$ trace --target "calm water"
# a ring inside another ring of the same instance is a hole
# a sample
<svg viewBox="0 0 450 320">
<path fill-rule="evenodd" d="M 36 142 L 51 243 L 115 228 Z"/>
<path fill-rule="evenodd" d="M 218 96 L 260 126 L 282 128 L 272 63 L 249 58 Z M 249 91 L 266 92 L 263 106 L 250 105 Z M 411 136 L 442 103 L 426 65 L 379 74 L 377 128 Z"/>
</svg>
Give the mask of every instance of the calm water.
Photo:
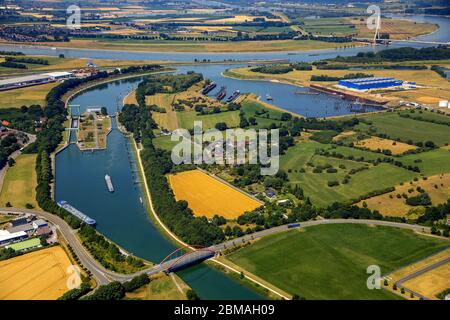
<svg viewBox="0 0 450 320">
<path fill-rule="evenodd" d="M 80 210 L 98 221 L 97 229 L 102 233 L 128 251 L 140 257 L 157 263 L 177 248 L 165 238 L 154 225 L 140 201 L 140 197 L 144 198 L 136 170 L 136 166 L 130 143 L 115 127 L 108 137 L 108 143 L 107 150 L 94 152 L 81 152 L 75 145 L 71 145 L 57 155 L 55 200 L 66 200 Z M 220 272 L 202 264 L 181 272 L 180 276 L 204 299 L 261 299 L 259 295 Z M 80 105 L 81 112 L 90 106 L 106 106 L 109 113 L 114 113 L 117 109 L 118 102 L 122 101 L 123 96 L 131 90 L 139 83 L 140 79 L 134 79 L 125 81 L 117 81 L 88 90 L 74 98 L 70 103 Z M 104 174 L 110 174 L 116 191 L 112 194 L 107 191 L 104 179 Z"/>
</svg>

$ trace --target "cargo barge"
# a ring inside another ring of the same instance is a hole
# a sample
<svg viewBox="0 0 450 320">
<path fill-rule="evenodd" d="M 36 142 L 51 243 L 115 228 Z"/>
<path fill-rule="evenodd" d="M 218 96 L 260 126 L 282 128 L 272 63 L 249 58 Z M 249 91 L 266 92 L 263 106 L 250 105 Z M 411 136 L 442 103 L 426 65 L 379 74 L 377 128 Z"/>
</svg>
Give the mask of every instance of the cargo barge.
<svg viewBox="0 0 450 320">
<path fill-rule="evenodd" d="M 226 87 L 222 86 L 220 89 L 219 93 L 216 95 L 216 99 L 219 101 L 221 101 L 226 95 Z"/>
<path fill-rule="evenodd" d="M 201 92 L 201 93 L 205 95 L 212 91 L 217 85 L 216 83 L 212 82 L 212 83 L 205 87 Z"/>
<path fill-rule="evenodd" d="M 95 225 L 97 221 L 89 217 L 72 206 L 66 201 L 58 201 L 57 203 L 59 207 L 63 208 L 64 209 L 70 213 L 78 218 L 85 223 L 89 225 Z"/>
<path fill-rule="evenodd" d="M 114 192 L 114 188 L 112 183 L 111 178 L 110 176 L 106 174 L 105 177 L 105 181 L 109 192 Z"/>
<path fill-rule="evenodd" d="M 240 95 L 240 91 L 239 90 L 235 90 L 231 96 L 227 99 L 227 102 L 232 102 Z"/>
</svg>

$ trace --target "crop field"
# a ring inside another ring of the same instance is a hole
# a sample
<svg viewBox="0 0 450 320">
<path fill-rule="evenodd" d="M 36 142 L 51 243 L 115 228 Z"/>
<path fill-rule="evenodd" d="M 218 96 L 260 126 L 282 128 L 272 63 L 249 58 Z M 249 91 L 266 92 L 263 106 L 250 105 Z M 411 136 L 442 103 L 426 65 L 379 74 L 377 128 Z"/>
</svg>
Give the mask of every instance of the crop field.
<svg viewBox="0 0 450 320">
<path fill-rule="evenodd" d="M 429 23 L 418 23 L 411 21 L 407 20 L 395 19 L 388 19 L 384 18 L 381 20 L 380 31 L 382 33 L 389 33 L 391 39 L 408 39 L 415 36 L 425 34 L 431 33 L 437 29 L 436 25 Z M 370 38 L 374 36 L 374 31 L 367 28 L 367 24 L 365 18 L 362 22 L 359 18 L 349 18 L 348 21 L 355 25 L 357 32 L 359 37 L 366 38 Z"/>
<path fill-rule="evenodd" d="M 450 143 L 450 126 L 442 125 L 400 117 L 395 113 L 385 113 L 381 114 L 375 114 L 366 118 L 372 122 L 372 124 L 368 125 L 364 123 L 355 126 L 362 131 L 367 131 L 370 135 L 370 128 L 375 128 L 377 133 L 383 133 L 388 135 L 392 139 L 398 138 L 405 142 L 409 140 L 416 142 L 420 141 L 424 142 L 429 140 L 440 146 L 444 145 L 446 143 Z"/>
<path fill-rule="evenodd" d="M 403 283 L 405 287 L 425 296 L 432 299 L 436 299 L 436 295 L 448 288 L 450 288 L 450 262 L 438 267 L 411 279 Z"/>
<path fill-rule="evenodd" d="M 35 208 L 39 209 L 36 199 L 36 190 L 35 190 L 37 183 L 35 168 L 36 154 L 21 154 L 16 160 L 15 165 L 7 170 L 4 180 L 0 195 L 0 206 L 4 207 L 7 202 L 9 202 L 15 207 L 20 208 L 24 208 L 27 204 L 31 204 Z"/>
<path fill-rule="evenodd" d="M 399 155 L 404 153 L 407 151 L 417 149 L 417 147 L 415 146 L 400 142 L 397 142 L 393 140 L 388 139 L 384 139 L 377 137 L 373 137 L 366 139 L 357 141 L 356 146 L 370 149 L 375 151 L 380 150 L 390 150 L 393 155 Z"/>
<path fill-rule="evenodd" d="M 427 180 L 420 179 L 417 181 L 411 181 L 402 185 L 398 185 L 395 187 L 395 191 L 367 199 L 357 204 L 361 206 L 364 201 L 370 210 L 378 210 L 382 215 L 389 216 L 405 216 L 408 218 L 417 218 L 414 216 L 416 211 L 421 212 L 424 210 L 418 209 L 423 207 L 415 207 L 407 205 L 403 197 L 398 197 L 397 195 L 405 194 L 409 197 L 416 196 L 420 193 L 416 190 L 419 186 L 429 194 L 433 205 L 444 203 L 450 198 L 450 174 L 445 174 L 427 177 Z M 410 189 L 413 192 L 409 192 Z"/>
<path fill-rule="evenodd" d="M 368 290 L 366 284 L 368 275 L 365 271 L 369 265 L 376 265 L 380 266 L 382 274 L 386 274 L 400 267 L 411 263 L 434 253 L 448 245 L 448 241 L 418 235 L 412 231 L 387 227 L 345 224 L 310 226 L 303 232 L 294 230 L 266 237 L 228 256 L 231 261 L 285 291 L 309 299 L 399 299 L 393 294 L 384 290 Z"/>
<path fill-rule="evenodd" d="M 21 256 L 2 261 L 0 261 L 0 300 L 55 300 L 68 290 L 66 283 L 69 275 L 66 271 L 71 264 L 69 258 L 61 247 L 53 247 L 25 254 Z"/>
<path fill-rule="evenodd" d="M 189 204 L 189 208 L 192 209 L 196 216 L 204 216 L 211 218 L 216 214 L 220 215 L 228 219 L 232 219 L 236 218 L 243 213 L 247 211 L 251 211 L 261 206 L 260 202 L 254 199 L 199 170 L 193 170 L 169 175 L 169 182 L 177 200 L 186 200 Z"/>
<path fill-rule="evenodd" d="M 0 108 L 20 107 L 24 105 L 29 106 L 33 104 L 45 105 L 45 98 L 48 92 L 59 83 L 49 83 L 45 84 L 39 85 L 16 89 L 4 91 L 0 92 Z"/>
</svg>

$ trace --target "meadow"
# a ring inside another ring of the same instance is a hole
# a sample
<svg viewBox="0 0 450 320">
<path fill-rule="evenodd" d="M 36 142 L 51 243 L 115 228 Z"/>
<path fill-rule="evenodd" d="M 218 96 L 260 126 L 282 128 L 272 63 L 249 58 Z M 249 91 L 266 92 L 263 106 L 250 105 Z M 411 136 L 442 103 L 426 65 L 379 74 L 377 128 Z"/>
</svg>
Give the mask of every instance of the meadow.
<svg viewBox="0 0 450 320">
<path fill-rule="evenodd" d="M 418 235 L 409 230 L 375 226 L 345 224 L 311 226 L 303 231 L 295 230 L 268 236 L 228 256 L 231 261 L 283 290 L 307 299 L 398 299 L 394 294 L 384 290 L 368 290 L 366 282 L 368 275 L 365 271 L 369 265 L 379 265 L 382 274 L 386 274 L 398 268 L 423 258 L 434 253 L 448 245 L 448 241 Z"/>
<path fill-rule="evenodd" d="M 413 207 L 415 206 L 406 205 L 405 198 L 397 196 L 405 194 L 409 197 L 420 195 L 416 188 L 421 187 L 430 196 L 432 204 L 436 205 L 444 203 L 450 198 L 450 173 L 431 176 L 425 180 L 422 178 L 417 181 L 411 181 L 402 185 L 396 185 L 394 191 L 367 199 L 358 203 L 361 207 L 365 201 L 368 208 L 372 210 L 378 210 L 383 216 L 400 216 L 412 219 L 417 218 L 417 213 L 423 213 L 424 208 L 420 206 Z"/>
<path fill-rule="evenodd" d="M 66 284 L 70 274 L 66 273 L 67 268 L 71 265 L 69 258 L 61 247 L 58 246 L 36 251 L 3 261 L 0 261 L 0 293 L 0 300 L 55 300 L 67 291 L 68 289 Z"/>
<path fill-rule="evenodd" d="M 313 204 L 320 206 L 325 206 L 337 201 L 346 201 L 355 199 L 368 193 L 374 191 L 397 185 L 401 182 L 409 181 L 419 175 L 408 170 L 385 163 L 374 166 L 368 163 L 357 161 L 327 157 L 315 154 L 316 149 L 325 149 L 349 156 L 360 157 L 364 157 L 366 160 L 379 158 L 384 156 L 371 152 L 343 146 L 333 147 L 310 140 L 310 141 L 298 143 L 289 149 L 280 159 L 280 166 L 288 175 L 290 184 L 299 184 L 304 191 L 305 196 L 310 198 Z M 314 169 L 320 166 L 324 167 L 329 164 L 337 171 L 333 173 L 328 173 L 325 169 L 318 173 L 314 173 Z M 328 186 L 328 181 L 337 181 L 341 184 L 332 187 Z M 341 183 L 346 176 L 351 176 L 347 184 Z M 351 174 L 352 169 L 356 171 L 366 166 L 367 169 Z"/>
<path fill-rule="evenodd" d="M 403 162 L 408 165 L 418 166 L 423 174 L 426 176 L 429 176 L 443 173 L 450 172 L 450 150 L 445 148 L 437 149 L 417 154 L 406 155 L 399 158 Z"/>
<path fill-rule="evenodd" d="M 29 106 L 35 104 L 43 106 L 45 105 L 45 98 L 48 92 L 59 83 L 50 83 L 22 88 L 4 91 L 0 91 L 0 108 L 20 107 L 24 105 Z"/>
<path fill-rule="evenodd" d="M 39 209 L 36 199 L 36 189 L 37 181 L 35 169 L 36 158 L 36 154 L 21 154 L 16 160 L 15 165 L 7 170 L 0 193 L 0 206 L 4 207 L 7 202 L 10 202 L 12 206 L 19 208 L 25 208 L 26 204 L 30 204 L 35 208 Z"/>
<path fill-rule="evenodd" d="M 226 123 L 229 128 L 237 127 L 239 124 L 239 111 L 228 111 L 222 112 L 215 114 L 199 115 L 196 111 L 185 111 L 181 112 L 177 112 L 177 115 L 180 128 L 190 129 L 194 127 L 194 121 L 202 121 L 202 126 L 204 130 L 207 129 L 214 128 L 216 123 L 222 122 Z"/>
<path fill-rule="evenodd" d="M 262 203 L 211 176 L 199 170 L 193 170 L 169 175 L 168 177 L 171 187 L 175 195 L 176 200 L 185 200 L 196 216 L 205 216 L 210 219 L 216 214 L 224 217 L 227 219 L 232 219 L 236 218 L 243 213 L 247 211 L 251 211 L 261 206 Z"/>
<path fill-rule="evenodd" d="M 370 134 L 374 128 L 376 133 L 387 134 L 392 139 L 399 139 L 406 143 L 409 139 L 415 142 L 420 142 L 431 141 L 440 146 L 450 143 L 450 126 L 437 124 L 400 117 L 397 113 L 378 113 L 365 118 L 371 122 L 370 125 L 362 123 L 356 126 L 356 129 Z"/>
</svg>

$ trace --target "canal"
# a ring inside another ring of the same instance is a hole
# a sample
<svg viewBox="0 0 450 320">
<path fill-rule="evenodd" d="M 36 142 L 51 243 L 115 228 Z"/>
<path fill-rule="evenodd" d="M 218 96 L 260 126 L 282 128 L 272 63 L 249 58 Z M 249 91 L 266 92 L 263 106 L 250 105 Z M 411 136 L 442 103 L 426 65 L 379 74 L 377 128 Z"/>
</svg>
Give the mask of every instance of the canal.
<svg viewBox="0 0 450 320">
<path fill-rule="evenodd" d="M 108 138 L 107 150 L 94 152 L 80 152 L 75 145 L 71 145 L 56 156 L 55 200 L 66 200 L 74 206 L 97 220 L 99 231 L 128 251 L 147 260 L 158 262 L 176 248 L 154 225 L 141 201 L 144 197 L 130 142 L 117 130 L 113 121 L 113 129 Z M 192 70 L 203 73 L 205 77 L 227 87 L 230 93 L 237 88 L 243 92 L 253 92 L 262 97 L 269 93 L 274 99 L 274 104 L 294 112 L 312 117 L 320 117 L 341 114 L 346 114 L 350 112 L 346 102 L 324 94 L 314 95 L 297 95 L 296 90 L 306 90 L 286 84 L 256 81 L 245 81 L 225 78 L 220 74 L 231 65 L 197 65 L 195 66 L 179 66 L 177 73 Z M 30 54 L 54 55 L 63 54 L 67 57 L 81 57 L 105 59 L 160 60 L 163 54 L 165 60 L 191 62 L 195 59 L 208 59 L 212 61 L 263 59 L 288 59 L 292 61 L 310 61 L 334 57 L 338 55 L 352 55 L 360 51 L 374 50 L 370 47 L 333 50 L 320 50 L 306 53 L 298 52 L 215 54 L 124 52 L 72 49 L 57 49 L 0 45 L 0 50 L 15 50 Z M 197 292 L 202 299 L 262 299 L 259 294 L 243 286 L 235 280 L 203 263 L 178 273 L 183 280 Z M 82 113 L 87 107 L 104 106 L 111 115 L 121 108 L 123 97 L 135 88 L 142 79 L 120 80 L 91 88 L 74 97 L 70 103 L 80 105 Z M 109 174 L 112 178 L 116 191 L 112 194 L 107 191 L 104 181 L 104 174 Z M 436 32 L 432 39 L 436 41 L 448 41 L 448 33 Z M 439 18 L 448 23 L 449 19 Z M 383 48 L 378 46 L 375 51 Z"/>
</svg>

